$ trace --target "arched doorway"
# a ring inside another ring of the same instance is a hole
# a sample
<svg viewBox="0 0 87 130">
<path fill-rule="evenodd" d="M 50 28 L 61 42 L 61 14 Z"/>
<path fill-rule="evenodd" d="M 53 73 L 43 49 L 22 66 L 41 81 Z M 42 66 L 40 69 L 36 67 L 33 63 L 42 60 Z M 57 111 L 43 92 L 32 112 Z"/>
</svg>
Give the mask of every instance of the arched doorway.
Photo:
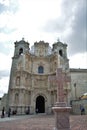
<svg viewBox="0 0 87 130">
<path fill-rule="evenodd" d="M 45 113 L 45 100 L 43 96 L 38 96 L 36 99 L 36 112 L 39 113 Z"/>
</svg>

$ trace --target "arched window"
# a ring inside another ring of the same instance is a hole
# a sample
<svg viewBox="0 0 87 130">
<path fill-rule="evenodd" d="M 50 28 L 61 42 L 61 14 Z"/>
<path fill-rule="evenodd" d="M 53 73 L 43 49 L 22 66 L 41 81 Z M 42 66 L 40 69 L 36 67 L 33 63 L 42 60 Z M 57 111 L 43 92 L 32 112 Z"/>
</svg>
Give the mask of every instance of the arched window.
<svg viewBox="0 0 87 130">
<path fill-rule="evenodd" d="M 38 69 L 38 73 L 44 73 L 44 69 L 43 66 L 39 66 Z"/>
<path fill-rule="evenodd" d="M 23 48 L 20 48 L 19 50 L 19 54 L 20 56 L 23 52 Z"/>
<path fill-rule="evenodd" d="M 63 56 L 63 54 L 62 50 L 59 50 L 59 55 L 62 56 Z"/>
</svg>

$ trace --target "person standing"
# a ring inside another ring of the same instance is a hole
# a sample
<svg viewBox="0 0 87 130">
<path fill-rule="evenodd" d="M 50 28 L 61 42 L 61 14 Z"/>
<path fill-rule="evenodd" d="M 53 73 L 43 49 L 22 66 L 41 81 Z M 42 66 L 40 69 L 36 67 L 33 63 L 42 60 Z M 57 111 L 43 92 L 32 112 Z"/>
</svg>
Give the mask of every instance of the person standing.
<svg viewBox="0 0 87 130">
<path fill-rule="evenodd" d="M 84 115 L 85 114 L 85 110 L 84 106 L 80 104 L 81 115 Z"/>
<path fill-rule="evenodd" d="M 10 117 L 11 113 L 11 108 L 9 107 L 8 113 L 8 117 Z"/>
<path fill-rule="evenodd" d="M 5 108 L 3 106 L 1 118 L 4 118 L 5 116 Z"/>
</svg>

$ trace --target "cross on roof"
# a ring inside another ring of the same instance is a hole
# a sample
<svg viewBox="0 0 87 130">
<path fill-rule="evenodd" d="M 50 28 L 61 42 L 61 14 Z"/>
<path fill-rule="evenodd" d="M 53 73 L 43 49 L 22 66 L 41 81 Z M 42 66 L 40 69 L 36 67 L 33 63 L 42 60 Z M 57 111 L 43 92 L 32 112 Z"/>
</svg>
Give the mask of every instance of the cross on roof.
<svg viewBox="0 0 87 130">
<path fill-rule="evenodd" d="M 57 101 L 62 102 L 64 102 L 64 93 L 63 86 L 64 82 L 67 83 L 65 82 L 70 82 L 71 81 L 70 76 L 67 76 L 65 72 L 64 74 L 62 71 L 62 68 L 57 68 L 56 75 L 57 76 L 51 76 L 50 75 L 49 80 L 57 83 Z"/>
</svg>

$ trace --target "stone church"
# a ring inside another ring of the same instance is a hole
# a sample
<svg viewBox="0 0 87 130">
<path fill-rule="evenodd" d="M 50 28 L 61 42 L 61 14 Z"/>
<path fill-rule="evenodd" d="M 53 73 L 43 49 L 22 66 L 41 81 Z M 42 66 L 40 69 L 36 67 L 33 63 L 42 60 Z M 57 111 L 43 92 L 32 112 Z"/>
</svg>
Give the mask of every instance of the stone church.
<svg viewBox="0 0 87 130">
<path fill-rule="evenodd" d="M 52 112 L 52 107 L 55 103 L 57 100 L 57 86 L 56 81 L 53 81 L 49 80 L 49 77 L 56 76 L 56 72 L 57 68 L 62 68 L 62 71 L 67 75 L 71 77 L 71 81 L 66 83 L 65 82 L 63 86 L 64 92 L 64 100 L 68 103 L 66 104 L 70 105 L 70 101 L 76 99 L 80 97 L 82 93 L 87 92 L 87 69 L 70 69 L 69 66 L 69 60 L 67 56 L 67 44 L 65 44 L 59 41 L 55 42 L 52 46 L 52 48 L 48 43 L 43 41 L 35 42 L 31 48 L 31 50 L 29 46 L 30 44 L 23 39 L 21 41 L 17 41 L 13 44 L 15 45 L 14 54 L 12 58 L 12 64 L 11 68 L 9 85 L 8 94 L 8 107 L 11 107 L 11 111 L 15 111 L 19 114 L 28 113 L 33 114 L 37 112 L 40 113 L 48 113 L 48 114 Z"/>
</svg>

